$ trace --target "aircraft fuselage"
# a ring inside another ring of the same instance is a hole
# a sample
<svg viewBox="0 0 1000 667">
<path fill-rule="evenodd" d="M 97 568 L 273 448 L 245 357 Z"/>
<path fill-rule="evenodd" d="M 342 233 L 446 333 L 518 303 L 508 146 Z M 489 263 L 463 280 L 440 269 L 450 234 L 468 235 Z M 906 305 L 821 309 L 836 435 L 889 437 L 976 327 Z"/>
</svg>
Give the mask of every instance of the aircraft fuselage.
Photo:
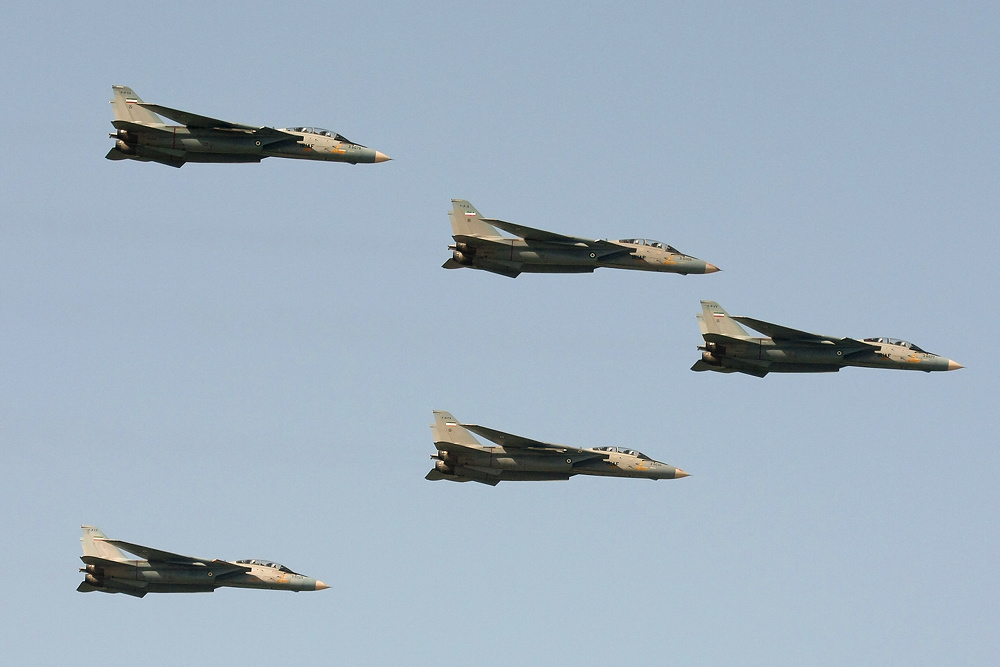
<svg viewBox="0 0 1000 667">
<path fill-rule="evenodd" d="M 229 130 L 190 128 L 182 126 L 165 126 L 146 130 L 138 129 L 133 125 L 127 130 L 121 129 L 111 136 L 117 139 L 116 147 L 123 157 L 135 159 L 171 157 L 187 162 L 258 162 L 267 157 L 276 157 L 352 163 L 372 163 L 380 161 L 378 151 L 329 136 L 285 130 L 280 132 L 300 137 L 297 142 L 283 135 L 272 136 L 240 130 Z"/>
<path fill-rule="evenodd" d="M 729 340 L 723 343 L 708 342 L 700 349 L 704 350 L 702 359 L 707 365 L 744 371 L 744 364 L 771 372 L 797 373 L 802 372 L 834 372 L 845 366 L 914 370 L 929 372 L 949 370 L 956 366 L 951 360 L 934 354 L 913 350 L 901 345 L 882 344 L 876 349 L 868 345 L 840 345 L 833 343 L 801 343 L 777 342 L 769 338 L 752 338 L 741 341 Z"/>
<path fill-rule="evenodd" d="M 464 477 L 480 480 L 484 476 L 502 480 L 564 480 L 575 475 L 590 475 L 655 479 L 674 479 L 688 475 L 671 465 L 618 452 L 611 452 L 607 459 L 599 458 L 603 453 L 593 456 L 570 453 L 564 455 L 527 453 L 522 450 L 507 450 L 502 447 L 484 447 L 475 451 L 465 448 L 448 451 L 446 443 L 441 443 L 442 448 L 432 458 L 437 459 L 436 470 L 445 476 Z"/>
<path fill-rule="evenodd" d="M 605 251 L 580 245 L 559 244 L 513 238 L 498 237 L 494 239 L 473 241 L 466 239 L 455 243 L 453 257 L 460 264 L 474 268 L 484 268 L 494 264 L 515 266 L 523 273 L 561 273 L 590 272 L 601 267 L 687 274 L 710 273 L 719 270 L 702 260 L 663 249 L 629 244 L 634 250 L 629 254 Z"/>
<path fill-rule="evenodd" d="M 310 591 L 326 588 L 325 584 L 318 588 L 316 579 L 286 572 L 274 568 L 252 565 L 250 572 L 232 572 L 217 574 L 210 564 L 202 566 L 168 566 L 161 564 L 154 565 L 144 560 L 129 560 L 117 562 L 104 561 L 87 565 L 82 569 L 86 574 L 86 582 L 96 589 L 111 592 L 127 591 L 144 592 L 210 592 L 219 587 L 228 587 L 302 591 Z"/>
</svg>

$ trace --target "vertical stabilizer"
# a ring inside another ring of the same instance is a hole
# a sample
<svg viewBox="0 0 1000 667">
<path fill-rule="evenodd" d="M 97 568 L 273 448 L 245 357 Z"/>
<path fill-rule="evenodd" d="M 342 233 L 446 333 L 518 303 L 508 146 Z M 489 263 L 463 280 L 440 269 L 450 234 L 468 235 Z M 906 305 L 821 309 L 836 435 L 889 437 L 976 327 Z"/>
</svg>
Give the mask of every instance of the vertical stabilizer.
<svg viewBox="0 0 1000 667">
<path fill-rule="evenodd" d="M 114 97 L 111 101 L 114 112 L 115 120 L 121 120 L 148 125 L 164 125 L 163 120 L 156 114 L 138 105 L 142 101 L 132 89 L 126 86 L 112 85 Z"/>
<path fill-rule="evenodd" d="M 726 311 L 717 303 L 713 301 L 701 301 L 703 312 L 697 316 L 702 334 L 713 333 L 738 338 L 753 338 L 750 334 L 738 323 L 730 317 Z"/>
<path fill-rule="evenodd" d="M 502 236 L 496 228 L 485 222 L 483 217 L 471 203 L 465 200 L 452 199 L 453 209 L 449 214 L 454 236 L 497 237 Z"/>
<path fill-rule="evenodd" d="M 481 443 L 476 440 L 468 430 L 461 426 L 458 422 L 450 413 L 442 411 L 433 411 L 435 423 L 431 426 L 435 443 L 452 443 L 475 447 L 482 447 Z"/>
<path fill-rule="evenodd" d="M 97 527 L 84 525 L 83 524 L 81 541 L 83 546 L 83 550 L 84 556 L 93 556 L 107 560 L 120 561 L 125 561 L 129 560 L 127 556 L 115 546 L 106 542 L 106 537 Z"/>
</svg>

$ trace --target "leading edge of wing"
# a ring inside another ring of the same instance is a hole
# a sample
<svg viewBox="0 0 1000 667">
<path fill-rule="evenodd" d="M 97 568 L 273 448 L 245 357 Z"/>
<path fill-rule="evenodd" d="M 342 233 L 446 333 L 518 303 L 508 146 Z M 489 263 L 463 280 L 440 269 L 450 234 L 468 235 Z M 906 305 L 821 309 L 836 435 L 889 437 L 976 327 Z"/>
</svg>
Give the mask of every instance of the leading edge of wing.
<svg viewBox="0 0 1000 667">
<path fill-rule="evenodd" d="M 524 239 L 537 241 L 559 243 L 582 244 L 588 247 L 603 248 L 618 248 L 631 250 L 627 246 L 604 240 L 595 240 L 565 235 L 495 219 L 484 219 L 484 222 Z"/>
<path fill-rule="evenodd" d="M 507 449 L 529 449 L 558 454 L 565 453 L 595 455 L 604 458 L 609 458 L 606 453 L 539 441 L 479 425 L 462 423 L 461 426 Z"/>
<path fill-rule="evenodd" d="M 201 559 L 173 553 L 119 540 L 104 538 L 94 538 L 97 540 L 103 541 L 113 545 L 123 550 L 136 555 L 151 562 L 161 562 L 175 564 L 207 564 L 213 562 L 212 560 Z"/>
<path fill-rule="evenodd" d="M 267 136 L 282 137 L 300 139 L 299 135 L 283 132 L 274 128 L 240 124 L 200 115 L 155 104 L 140 102 L 139 105 L 167 118 L 175 121 L 189 128 L 211 129 L 238 130 L 261 134 Z"/>
<path fill-rule="evenodd" d="M 829 342 L 833 343 L 840 342 L 840 338 L 825 336 L 795 329 L 744 316 L 729 316 L 733 319 L 776 340 L 804 341 L 813 342 Z"/>
</svg>

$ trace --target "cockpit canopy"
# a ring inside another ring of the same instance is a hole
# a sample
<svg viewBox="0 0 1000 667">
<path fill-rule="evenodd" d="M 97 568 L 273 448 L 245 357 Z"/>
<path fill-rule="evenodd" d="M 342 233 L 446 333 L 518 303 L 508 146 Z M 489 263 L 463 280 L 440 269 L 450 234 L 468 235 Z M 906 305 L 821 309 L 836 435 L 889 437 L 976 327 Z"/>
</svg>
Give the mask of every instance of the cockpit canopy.
<svg viewBox="0 0 1000 667">
<path fill-rule="evenodd" d="M 924 353 L 928 353 L 916 345 L 903 340 L 885 337 L 874 337 L 872 338 L 865 338 L 864 342 L 880 344 L 888 344 L 900 346 L 909 349 L 914 352 Z"/>
<path fill-rule="evenodd" d="M 599 447 L 593 448 L 597 451 L 616 452 L 637 457 L 641 459 L 653 461 L 650 457 L 636 450 L 629 449 L 622 447 L 606 446 L 608 447 Z"/>
<path fill-rule="evenodd" d="M 353 144 L 350 140 L 335 132 L 323 128 L 313 127 L 294 127 L 292 128 L 284 128 L 288 131 L 309 134 L 315 134 L 320 136 L 329 137 L 342 142 Z"/>
<path fill-rule="evenodd" d="M 672 253 L 681 254 L 677 249 L 667 244 L 650 239 L 634 238 L 632 239 L 621 239 L 617 242 L 628 244 L 647 246 L 654 248 L 665 250 Z"/>
<path fill-rule="evenodd" d="M 277 569 L 282 572 L 290 574 L 297 574 L 285 566 L 275 562 L 258 559 L 245 559 L 234 561 L 239 564 L 250 565 L 255 565 Z"/>
</svg>

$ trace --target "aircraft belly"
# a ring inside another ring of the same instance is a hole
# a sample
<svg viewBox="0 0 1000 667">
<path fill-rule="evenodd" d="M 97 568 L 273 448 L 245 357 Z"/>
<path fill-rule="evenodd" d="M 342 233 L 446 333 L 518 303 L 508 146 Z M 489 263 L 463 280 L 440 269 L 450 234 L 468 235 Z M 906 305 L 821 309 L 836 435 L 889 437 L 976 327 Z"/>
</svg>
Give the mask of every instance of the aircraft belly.
<svg viewBox="0 0 1000 667">
<path fill-rule="evenodd" d="M 179 568 L 175 569 L 167 568 L 149 568 L 141 571 L 143 580 L 151 584 L 215 586 L 214 574 L 210 567 L 197 567 L 195 568 Z"/>
<path fill-rule="evenodd" d="M 140 588 L 135 588 L 127 583 L 112 579 L 107 583 L 107 588 L 112 589 L 108 592 L 120 592 L 134 595 L 138 593 L 141 596 L 147 593 L 186 593 L 213 592 L 217 586 L 213 585 L 153 583 L 146 584 Z M 96 590 L 103 590 L 99 588 Z"/>
<path fill-rule="evenodd" d="M 520 271 L 524 273 L 591 273 L 598 267 L 591 265 L 570 265 L 548 264 L 525 264 L 520 267 Z"/>
<path fill-rule="evenodd" d="M 170 132 L 145 132 L 139 134 L 139 145 L 163 151 L 178 151 L 188 153 L 205 153 L 260 156 L 262 152 L 261 141 L 248 134 L 199 131 L 191 131 L 184 128 L 176 128 Z"/>
<path fill-rule="evenodd" d="M 511 261 L 522 262 L 526 264 L 547 265 L 582 266 L 593 267 L 597 265 L 596 252 L 583 248 L 579 249 L 565 248 L 534 248 L 516 249 L 512 247 Z"/>
<path fill-rule="evenodd" d="M 500 477 L 501 480 L 512 481 L 564 481 L 569 479 L 575 472 L 562 473 L 556 472 L 520 471 L 503 471 Z"/>
<path fill-rule="evenodd" d="M 773 363 L 767 367 L 767 372 L 780 373 L 809 373 L 832 372 L 837 372 L 844 366 L 837 364 L 811 363 Z"/>
<path fill-rule="evenodd" d="M 507 455 L 493 456 L 490 462 L 490 467 L 506 470 L 541 472 L 568 472 L 573 470 L 572 456 L 513 456 Z"/>
<path fill-rule="evenodd" d="M 831 345 L 790 347 L 770 346 L 761 346 L 762 358 L 777 364 L 826 364 L 839 365 L 844 362 L 843 351 Z"/>
</svg>

